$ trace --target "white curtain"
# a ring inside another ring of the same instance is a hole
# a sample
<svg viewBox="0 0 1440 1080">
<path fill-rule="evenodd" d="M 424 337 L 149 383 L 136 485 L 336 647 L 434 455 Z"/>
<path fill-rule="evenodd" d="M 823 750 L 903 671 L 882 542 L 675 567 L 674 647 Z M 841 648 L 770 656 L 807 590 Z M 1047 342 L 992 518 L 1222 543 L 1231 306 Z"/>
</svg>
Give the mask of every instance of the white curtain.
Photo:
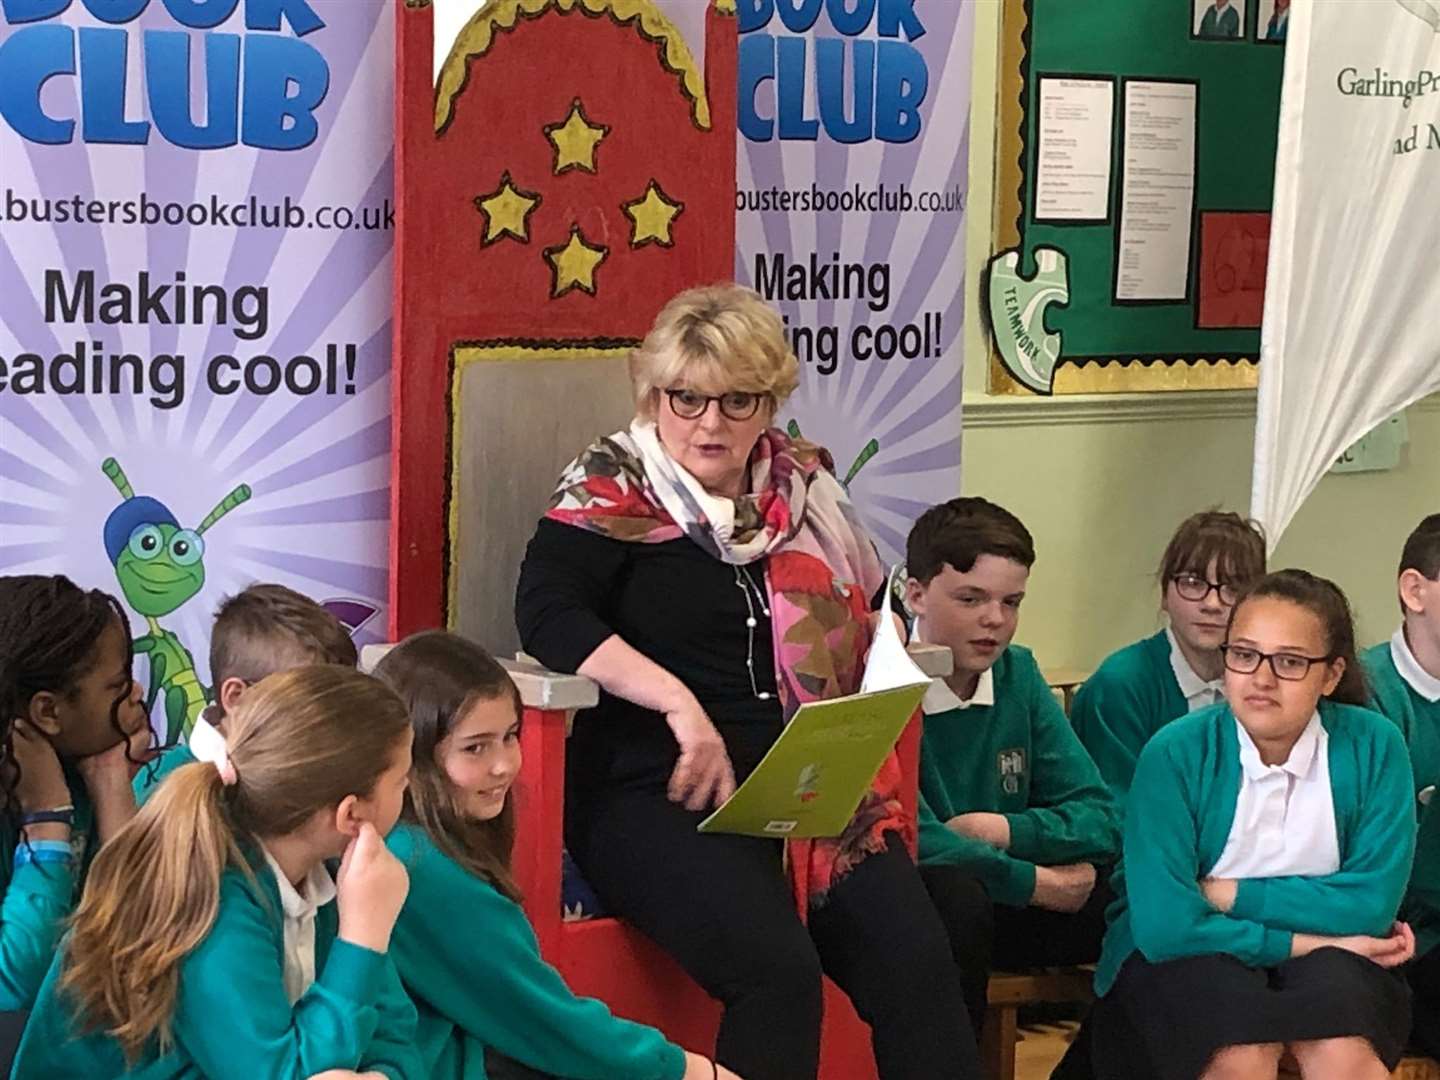
<svg viewBox="0 0 1440 1080">
<path fill-rule="evenodd" d="M 1385 419 L 1440 387 L 1440 6 L 1434 0 L 1295 0 L 1290 18 L 1262 343 L 1251 513 L 1265 525 L 1272 547 L 1308 495 L 1342 451 Z"/>
</svg>

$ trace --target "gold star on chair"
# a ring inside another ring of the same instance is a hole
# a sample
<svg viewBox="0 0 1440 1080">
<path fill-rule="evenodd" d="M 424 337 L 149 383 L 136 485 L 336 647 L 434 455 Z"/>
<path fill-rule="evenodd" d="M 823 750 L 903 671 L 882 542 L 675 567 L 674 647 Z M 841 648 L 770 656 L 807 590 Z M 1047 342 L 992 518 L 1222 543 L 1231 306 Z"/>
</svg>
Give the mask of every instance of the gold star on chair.
<svg viewBox="0 0 1440 1080">
<path fill-rule="evenodd" d="M 684 204 L 667 197 L 656 181 L 652 179 L 643 197 L 622 205 L 622 209 L 633 222 L 631 246 L 637 248 L 653 242 L 664 247 L 674 246 L 671 231 L 674 219 L 683 212 Z"/>
<path fill-rule="evenodd" d="M 572 229 L 567 243 L 544 249 L 544 256 L 551 263 L 553 273 L 552 298 L 557 298 L 577 288 L 593 296 L 596 292 L 595 271 L 607 257 L 609 249 L 602 245 L 589 245 L 576 224 Z"/>
<path fill-rule="evenodd" d="M 529 243 L 528 225 L 529 217 L 542 201 L 538 193 L 524 191 L 514 186 L 510 173 L 506 171 L 502 176 L 500 186 L 491 194 L 474 197 L 474 206 L 486 219 L 485 235 L 482 240 L 482 246 L 487 246 L 508 235 L 523 243 Z"/>
<path fill-rule="evenodd" d="M 595 160 L 596 150 L 600 142 L 610 131 L 609 126 L 593 124 L 586 117 L 580 98 L 575 98 L 569 116 L 562 122 L 546 126 L 544 132 L 555 148 L 554 174 L 559 175 L 572 169 L 580 169 L 593 173 L 597 171 Z"/>
</svg>

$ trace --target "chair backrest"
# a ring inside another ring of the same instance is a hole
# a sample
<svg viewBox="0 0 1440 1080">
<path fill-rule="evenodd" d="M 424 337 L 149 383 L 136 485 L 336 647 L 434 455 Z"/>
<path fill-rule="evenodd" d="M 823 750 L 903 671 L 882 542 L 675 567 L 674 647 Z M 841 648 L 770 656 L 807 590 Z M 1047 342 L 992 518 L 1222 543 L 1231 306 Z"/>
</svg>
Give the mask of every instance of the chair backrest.
<svg viewBox="0 0 1440 1080">
<path fill-rule="evenodd" d="M 559 472 L 593 440 L 625 427 L 634 415 L 625 350 L 607 350 L 581 359 L 560 351 L 550 354 L 516 348 L 485 353 L 456 366 L 454 400 L 458 414 L 452 428 L 452 484 L 449 519 L 449 609 L 452 628 L 501 655 L 512 653 L 519 643 L 514 621 L 515 588 L 525 547 L 549 504 Z"/>
</svg>

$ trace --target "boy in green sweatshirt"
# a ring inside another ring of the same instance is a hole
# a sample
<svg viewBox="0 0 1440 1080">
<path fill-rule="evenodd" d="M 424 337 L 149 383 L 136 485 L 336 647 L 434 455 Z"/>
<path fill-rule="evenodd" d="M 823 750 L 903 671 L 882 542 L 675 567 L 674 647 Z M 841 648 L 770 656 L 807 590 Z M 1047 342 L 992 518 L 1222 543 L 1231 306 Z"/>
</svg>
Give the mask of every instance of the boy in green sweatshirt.
<svg viewBox="0 0 1440 1080">
<path fill-rule="evenodd" d="M 1397 585 L 1403 622 L 1390 640 L 1368 649 L 1361 657 L 1372 685 L 1372 706 L 1400 726 L 1409 748 L 1419 826 L 1416 854 L 1403 914 L 1416 933 L 1416 958 L 1408 970 L 1414 997 L 1414 1042 L 1432 1057 L 1440 1056 L 1440 948 L 1440 846 L 1440 819 L 1432 809 L 1434 788 L 1440 781 L 1440 513 L 1426 517 L 1407 538 L 1400 561 Z"/>
<path fill-rule="evenodd" d="M 212 626 L 209 658 L 216 701 L 206 707 L 201 717 L 222 732 L 226 714 L 235 709 L 247 688 L 271 674 L 310 664 L 333 664 L 355 668 L 358 659 L 355 644 L 337 618 L 313 600 L 283 585 L 258 583 L 223 601 Z M 168 749 L 154 762 L 138 771 L 133 782 L 137 805 L 144 805 L 167 774 L 196 759 L 187 745 L 180 743 Z"/>
<path fill-rule="evenodd" d="M 935 681 L 925 699 L 920 778 L 920 856 L 922 877 L 948 928 L 953 953 L 966 981 L 967 1002 L 977 1026 L 982 1021 L 991 966 L 1019 968 L 1091 962 L 1097 958 L 1103 929 L 1103 898 L 1095 893 L 1096 866 L 1111 863 L 1119 853 L 1119 826 L 1114 801 L 1028 650 L 1011 644 L 1034 555 L 1033 539 L 1020 521 L 1006 510 L 981 498 L 958 498 L 927 510 L 912 529 L 907 544 L 907 605 L 916 618 L 916 639 L 951 648 L 955 668 L 949 679 Z"/>
</svg>

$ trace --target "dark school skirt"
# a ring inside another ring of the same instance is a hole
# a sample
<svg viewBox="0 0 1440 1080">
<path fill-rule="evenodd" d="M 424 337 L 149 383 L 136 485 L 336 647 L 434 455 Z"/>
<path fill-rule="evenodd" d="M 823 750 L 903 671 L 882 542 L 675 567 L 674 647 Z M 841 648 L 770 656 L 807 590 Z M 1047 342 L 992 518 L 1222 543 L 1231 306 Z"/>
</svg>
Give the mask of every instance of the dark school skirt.
<svg viewBox="0 0 1440 1080">
<path fill-rule="evenodd" d="M 1217 1050 L 1238 1045 L 1299 1042 L 1344 1037 L 1366 1037 L 1387 1068 L 1393 1070 L 1403 1055 L 1411 1026 L 1411 998 L 1404 978 L 1348 951 L 1327 947 L 1269 969 L 1251 968 L 1230 955 L 1207 955 L 1151 964 L 1137 952 L 1125 962 L 1114 986 L 1092 1011 L 1094 1064 L 1097 1080 L 1197 1080 Z"/>
</svg>

